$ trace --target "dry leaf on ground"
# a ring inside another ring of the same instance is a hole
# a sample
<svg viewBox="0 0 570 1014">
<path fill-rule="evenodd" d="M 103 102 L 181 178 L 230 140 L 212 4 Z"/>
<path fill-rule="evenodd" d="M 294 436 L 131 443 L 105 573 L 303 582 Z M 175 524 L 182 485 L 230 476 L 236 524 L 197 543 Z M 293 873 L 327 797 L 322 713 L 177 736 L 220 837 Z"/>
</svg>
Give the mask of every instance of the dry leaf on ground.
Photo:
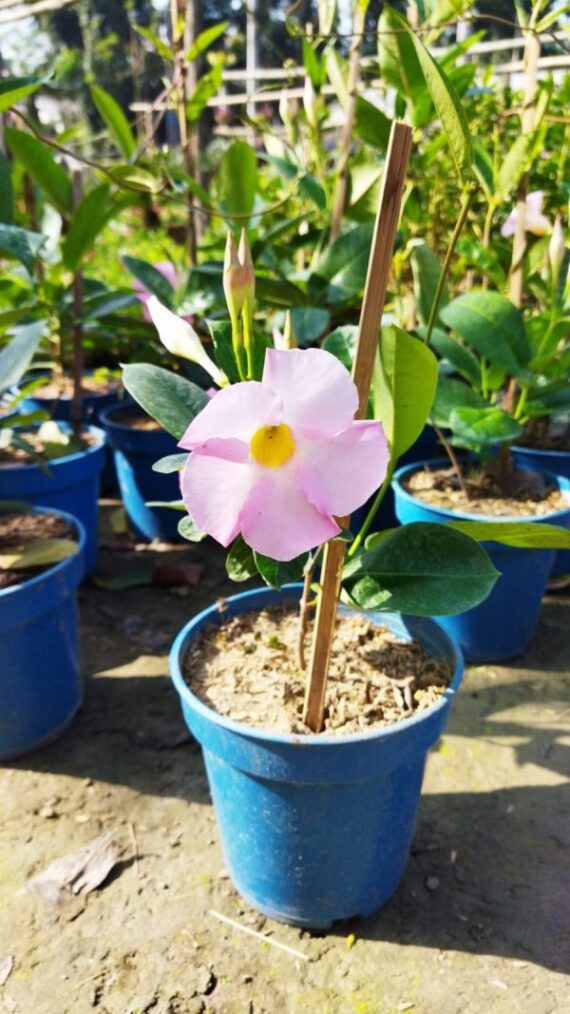
<svg viewBox="0 0 570 1014">
<path fill-rule="evenodd" d="M 82 849 L 55 861 L 43 871 L 30 879 L 24 887 L 24 892 L 37 891 L 48 904 L 62 904 L 73 895 L 87 894 L 100 887 L 119 860 L 120 849 L 108 833 L 99 836 Z"/>
</svg>

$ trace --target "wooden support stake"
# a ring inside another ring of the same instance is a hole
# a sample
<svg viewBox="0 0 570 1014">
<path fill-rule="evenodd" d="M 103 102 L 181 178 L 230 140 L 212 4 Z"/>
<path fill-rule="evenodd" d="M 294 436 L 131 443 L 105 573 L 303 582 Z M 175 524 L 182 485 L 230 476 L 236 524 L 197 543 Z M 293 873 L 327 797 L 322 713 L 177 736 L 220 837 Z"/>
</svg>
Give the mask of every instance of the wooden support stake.
<svg viewBox="0 0 570 1014">
<path fill-rule="evenodd" d="M 73 281 L 73 328 L 72 373 L 73 391 L 70 409 L 70 419 L 75 436 L 80 436 L 82 422 L 84 354 L 83 349 L 83 279 L 80 267 L 75 270 Z M 82 198 L 82 171 L 75 169 L 72 174 L 72 200 L 74 212 L 78 207 Z"/>
<path fill-rule="evenodd" d="M 358 418 L 364 418 L 366 414 L 383 308 L 389 276 L 412 138 L 412 128 L 396 121 L 392 127 L 370 256 L 359 325 L 358 345 L 352 375 L 359 394 Z M 322 730 L 326 684 L 344 559 L 345 543 L 341 541 L 330 541 L 325 548 L 321 581 L 303 715 L 305 723 L 315 732 Z M 347 527 L 349 518 L 337 519 L 341 527 Z"/>
</svg>

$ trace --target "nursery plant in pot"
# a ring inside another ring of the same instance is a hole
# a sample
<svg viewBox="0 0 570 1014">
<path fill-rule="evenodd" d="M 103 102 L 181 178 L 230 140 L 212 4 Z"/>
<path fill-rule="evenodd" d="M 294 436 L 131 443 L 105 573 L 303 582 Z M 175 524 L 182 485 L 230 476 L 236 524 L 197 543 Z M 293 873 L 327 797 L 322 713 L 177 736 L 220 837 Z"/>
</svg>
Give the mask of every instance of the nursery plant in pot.
<svg viewBox="0 0 570 1014">
<path fill-rule="evenodd" d="M 104 463 L 105 433 L 96 427 L 79 427 L 75 434 L 69 426 L 46 420 L 43 411 L 21 414 L 19 410 L 23 391 L 8 397 L 8 411 L 0 423 L 0 502 L 13 501 L 63 510 L 78 518 L 85 528 L 85 573 L 89 574 L 95 569 L 97 558 L 98 498 L 99 476 Z M 0 391 L 9 392 L 16 387 L 28 368 L 43 334 L 43 322 L 36 322 L 17 329 L 9 344 L 0 352 Z M 10 411 L 11 404 L 16 411 Z"/>
<path fill-rule="evenodd" d="M 248 901 L 270 916 L 302 926 L 327 927 L 336 919 L 370 914 L 390 896 L 403 874 L 412 833 L 426 753 L 442 731 L 462 671 L 460 650 L 429 615 L 465 610 L 485 598 L 498 576 L 477 540 L 445 526 L 417 523 L 390 533 L 369 551 L 360 539 L 343 571 L 348 516 L 380 486 L 385 493 L 396 457 L 416 440 L 428 416 L 437 374 L 436 358 L 421 342 L 395 329 L 384 353 L 384 338 L 379 353 L 386 378 L 382 422 L 366 418 L 380 322 L 411 132 L 398 124 L 393 133 L 365 292 L 353 376 L 325 349 L 273 349 L 253 328 L 254 275 L 244 238 L 239 253 L 229 237 L 224 276 L 231 318 L 231 340 L 217 345 L 222 388 L 204 405 L 196 388 L 176 375 L 140 364 L 124 369 L 124 384 L 144 408 L 180 439 L 181 454 L 160 464 L 180 470 L 181 495 L 189 514 L 180 521 L 180 532 L 193 541 L 208 533 L 229 549 L 227 569 L 237 581 L 259 574 L 270 588 L 233 597 L 195 617 L 181 632 L 173 648 L 171 670 L 188 725 L 202 745 L 228 867 L 237 888 Z M 195 335 L 166 314 L 158 323 L 162 336 L 176 333 L 186 355 L 195 354 Z M 313 633 L 307 684 L 304 692 L 305 644 L 310 627 Z M 335 622 L 341 577 L 346 605 Z M 312 617 L 317 562 L 320 566 L 314 623 Z M 300 603 L 298 625 L 287 607 Z M 330 661 L 331 683 L 325 696 Z"/>
<path fill-rule="evenodd" d="M 455 299 L 440 311 L 440 322 L 451 330 L 437 330 L 434 343 L 461 377 L 440 376 L 431 418 L 449 436 L 443 440 L 450 458 L 401 469 L 394 477 L 396 512 L 400 521 L 452 522 L 456 528 L 477 523 L 477 530 L 501 576 L 488 600 L 466 614 L 442 620 L 443 626 L 457 638 L 470 661 L 498 661 L 519 655 L 532 638 L 557 548 L 567 545 L 567 537 L 549 532 L 544 523 L 570 527 L 570 483 L 564 475 L 518 467 L 523 462 L 510 450 L 541 403 L 541 391 L 556 391 L 559 399 L 565 398 L 560 381 L 549 381 L 544 370 L 562 370 L 562 349 L 546 363 L 537 353 L 520 311 L 505 297 L 489 290 L 474 290 Z M 458 457 L 452 448 L 459 448 L 464 457 Z"/>
</svg>

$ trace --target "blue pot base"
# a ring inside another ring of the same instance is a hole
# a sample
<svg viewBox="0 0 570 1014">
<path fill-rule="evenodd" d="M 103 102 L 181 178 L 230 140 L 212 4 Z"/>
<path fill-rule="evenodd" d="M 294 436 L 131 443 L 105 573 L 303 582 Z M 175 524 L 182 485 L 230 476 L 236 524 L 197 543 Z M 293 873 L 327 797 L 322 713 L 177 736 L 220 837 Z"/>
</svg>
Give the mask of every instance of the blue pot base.
<svg viewBox="0 0 570 1014">
<path fill-rule="evenodd" d="M 81 699 L 73 708 L 69 715 L 58 727 L 51 730 L 45 735 L 29 743 L 13 752 L 4 753 L 0 753 L 0 763 L 15 761 L 44 748 L 50 745 L 61 737 L 70 729 L 83 702 Z"/>
</svg>

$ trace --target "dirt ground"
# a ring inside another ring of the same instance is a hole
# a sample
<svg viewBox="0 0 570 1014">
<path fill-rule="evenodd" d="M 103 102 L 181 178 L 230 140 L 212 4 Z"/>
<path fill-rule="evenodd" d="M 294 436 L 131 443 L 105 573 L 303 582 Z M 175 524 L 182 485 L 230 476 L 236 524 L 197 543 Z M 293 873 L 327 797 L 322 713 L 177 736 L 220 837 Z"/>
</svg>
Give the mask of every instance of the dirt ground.
<svg viewBox="0 0 570 1014">
<path fill-rule="evenodd" d="M 167 655 L 172 636 L 194 611 L 234 588 L 225 580 L 222 555 L 205 544 L 184 549 L 184 562 L 204 562 L 200 584 L 187 593 L 152 586 L 112 590 L 85 584 L 80 594 L 86 701 L 73 726 L 57 743 L 0 770 L 0 983 L 0 1012 L 11 1014 L 294 1014 L 397 1014 L 561 1014 L 570 1010 L 570 905 L 568 873 L 569 804 L 567 783 L 569 746 L 570 595 L 548 597 L 533 647 L 513 665 L 469 669 L 446 734 L 429 758 L 421 808 L 407 873 L 396 895 L 374 919 L 343 924 L 327 935 L 314 935 L 268 921 L 241 902 L 226 876 L 199 749 L 188 737 L 167 674 Z M 55 860 L 80 848 L 107 830 L 121 848 L 121 860 L 101 888 L 54 908 L 35 893 L 19 893 L 26 880 Z M 114 580 L 153 558 L 178 564 L 183 554 L 106 548 L 102 554 L 103 571 Z M 267 936 L 266 942 L 218 921 L 213 910 Z M 299 956 L 272 947 L 273 940 L 290 946 Z"/>
</svg>

